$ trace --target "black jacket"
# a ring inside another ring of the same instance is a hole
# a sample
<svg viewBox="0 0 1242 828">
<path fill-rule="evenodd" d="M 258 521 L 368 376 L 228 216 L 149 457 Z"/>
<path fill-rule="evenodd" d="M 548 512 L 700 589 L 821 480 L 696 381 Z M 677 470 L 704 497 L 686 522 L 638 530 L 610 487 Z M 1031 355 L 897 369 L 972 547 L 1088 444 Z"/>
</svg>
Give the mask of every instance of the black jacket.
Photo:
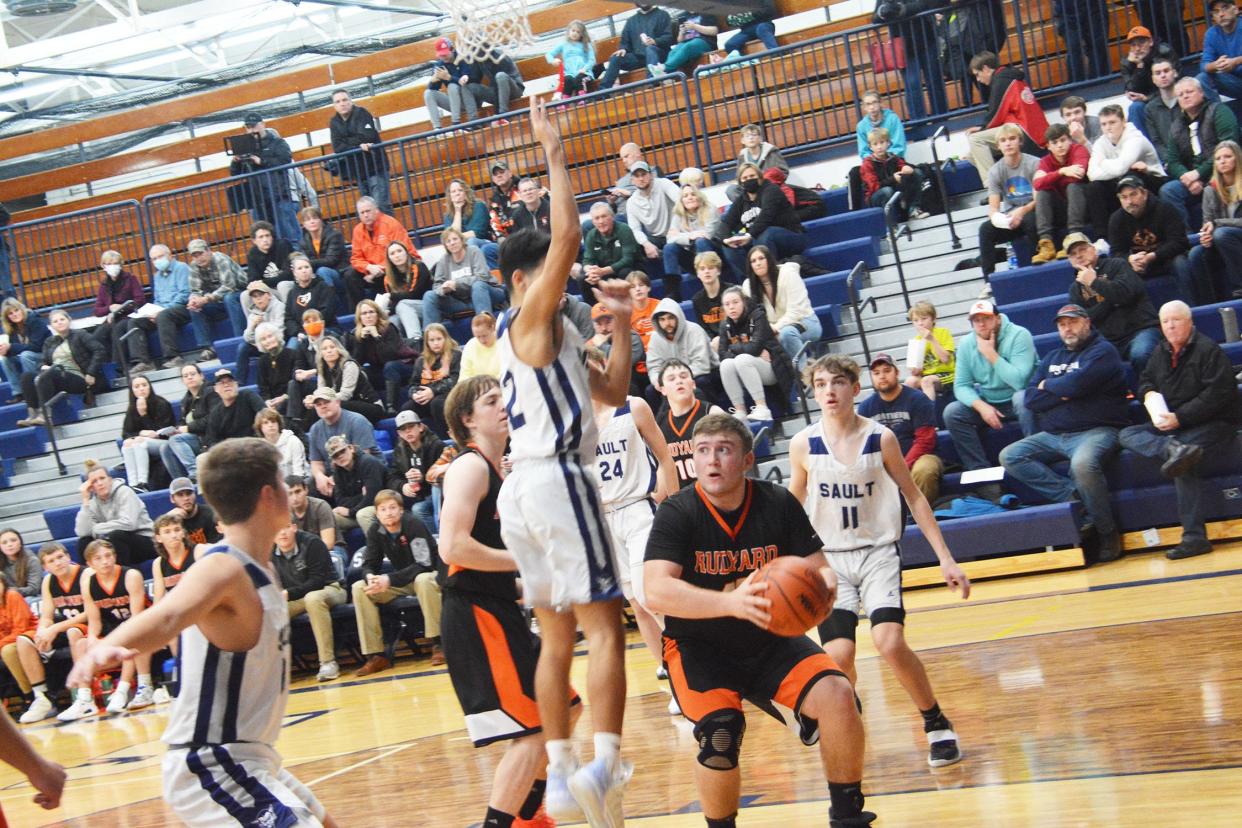
<svg viewBox="0 0 1242 828">
<path fill-rule="evenodd" d="M 717 232 L 719 239 L 727 238 L 743 231 L 755 239 L 771 226 L 781 227 L 796 233 L 803 233 L 803 227 L 793 206 L 780 187 L 764 181 L 761 186 L 756 198 L 752 201 L 746 192 L 738 196 L 720 222 Z"/>
<path fill-rule="evenodd" d="M 359 338 L 352 329 L 346 335 L 344 344 L 357 363 L 363 366 L 376 366 L 382 368 L 387 362 L 397 360 L 404 341 L 395 322 L 390 320 L 389 324 L 379 338 L 371 337 Z"/>
<path fill-rule="evenodd" d="M 148 398 L 148 408 L 146 416 L 139 416 L 132 402 L 126 412 L 122 427 L 122 438 L 128 438 L 138 436 L 141 431 L 146 430 L 158 431 L 176 425 L 176 420 L 170 403 L 162 397 L 153 393 Z"/>
<path fill-rule="evenodd" d="M 342 232 L 333 227 L 325 221 L 322 228 L 320 246 L 317 252 L 309 233 L 304 230 L 302 240 L 302 250 L 308 257 L 314 270 L 324 267 L 334 270 L 343 275 L 349 266 L 349 258 L 346 252 L 346 243 Z"/>
<path fill-rule="evenodd" d="M 282 345 L 281 349 L 274 355 L 264 352 L 258 356 L 258 369 L 257 384 L 260 396 L 265 400 L 273 399 L 287 393 L 287 386 L 293 375 L 297 352 Z"/>
<path fill-rule="evenodd" d="M 1096 265 L 1097 278 L 1089 290 L 1076 281 L 1072 282 L 1069 291 L 1069 302 L 1083 306 L 1090 316 L 1093 328 L 1114 345 L 1144 329 L 1158 326 L 1159 321 L 1142 280 L 1131 268 L 1126 260 L 1117 258 L 1101 258 Z"/>
<path fill-rule="evenodd" d="M 416 452 L 404 440 L 398 439 L 388 469 L 387 488 L 400 492 L 407 481 L 406 474 L 416 460 L 417 468 L 425 475 L 442 455 L 445 447 L 443 441 L 429 429 L 425 429 L 421 443 Z M 431 495 L 432 487 L 424 480 L 417 495 L 412 499 L 406 498 L 407 502 L 421 502 Z"/>
<path fill-rule="evenodd" d="M 1155 41 L 1147 58 L 1139 64 L 1131 62 L 1127 55 L 1121 58 L 1119 66 L 1120 73 L 1125 85 L 1125 90 L 1149 96 L 1159 94 L 1152 79 L 1151 69 L 1154 61 L 1158 59 L 1169 59 L 1175 67 L 1180 66 L 1176 53 L 1170 45 L 1159 41 Z"/>
<path fill-rule="evenodd" d="M 722 361 L 741 354 L 757 356 L 765 352 L 769 355 L 773 370 L 784 399 L 788 400 L 794 386 L 795 374 L 793 364 L 768 322 L 764 308 L 760 305 L 753 305 L 748 313 L 735 322 L 726 315 L 722 319 L 719 332 L 718 355 Z"/>
<path fill-rule="evenodd" d="M 1190 249 L 1187 229 L 1181 216 L 1171 205 L 1149 192 L 1146 209 L 1138 216 L 1133 216 L 1123 209 L 1117 209 L 1110 218 L 1107 237 L 1112 256 L 1126 258 L 1134 252 L 1156 252 L 1156 258 L 1149 267 L 1148 273 L 1168 266 L 1177 256 L 1188 254 Z"/>
<path fill-rule="evenodd" d="M 645 34 L 651 37 L 665 54 L 673 46 L 676 34 L 673 27 L 671 16 L 661 8 L 656 7 L 650 12 L 645 13 L 640 11 L 629 18 L 624 25 L 620 39 L 619 48 L 626 50 L 628 55 L 643 56 L 646 48 L 642 42 L 641 35 Z"/>
<path fill-rule="evenodd" d="M 212 385 L 205 383 L 197 400 L 187 391 L 180 402 L 181 424 L 186 425 L 189 433 L 202 437 L 206 434 L 210 413 L 220 405 L 220 400 Z M 193 419 L 186 419 L 189 414 L 193 415 Z"/>
<path fill-rule="evenodd" d="M 383 148 L 374 148 L 369 151 L 363 151 L 358 148 L 363 144 L 375 144 L 382 141 L 373 116 L 366 109 L 355 104 L 349 114 L 348 118 L 342 118 L 338 112 L 330 120 L 330 137 L 334 153 L 338 155 L 338 173 L 343 181 L 357 181 L 370 176 L 387 173 L 388 165 Z"/>
<path fill-rule="evenodd" d="M 269 127 L 260 138 L 258 150 L 256 154 L 260 161 L 258 167 L 246 157 L 235 157 L 230 164 L 230 174 L 235 175 L 280 167 L 292 163 L 292 153 L 289 144 Z M 291 195 L 286 177 L 283 181 L 273 178 L 270 184 L 279 195 L 283 186 L 283 198 L 289 200 Z"/>
<path fill-rule="evenodd" d="M 514 229 L 537 229 L 550 233 L 550 200 L 546 197 L 542 197 L 537 210 L 533 214 L 524 203 L 519 202 L 512 207 L 510 214 Z"/>
<path fill-rule="evenodd" d="M 405 300 L 421 300 L 433 284 L 433 279 L 430 271 L 422 260 L 415 260 L 411 262 L 412 268 L 412 285 L 408 281 L 398 285 L 389 281 L 386 274 L 384 285 L 389 295 L 391 308 L 395 307 L 398 302 Z"/>
<path fill-rule="evenodd" d="M 83 330 L 71 329 L 66 337 L 61 337 L 53 332 L 44 340 L 42 350 L 44 365 L 53 365 L 53 352 L 67 339 L 72 357 L 84 376 L 97 376 L 105 359 L 105 348 L 90 334 Z"/>
<path fill-rule="evenodd" d="M 239 390 L 238 395 L 232 405 L 226 406 L 217 398 L 217 404 L 208 415 L 205 435 L 202 441 L 204 449 L 226 439 L 255 436 L 254 423 L 256 415 L 266 407 L 264 402 L 253 390 Z"/>
<path fill-rule="evenodd" d="M 292 280 L 292 273 L 290 269 L 289 257 L 293 252 L 293 248 L 287 240 L 277 238 L 267 253 L 262 252 L 253 243 L 248 252 L 246 269 L 249 282 L 261 281 L 274 290 L 279 282 Z M 268 276 L 269 265 L 275 265 L 275 275 Z"/>
<path fill-rule="evenodd" d="M 396 587 L 409 585 L 420 574 L 427 572 L 436 573 L 440 564 L 437 544 L 421 520 L 407 511 L 402 516 L 399 533 L 390 534 L 377 519 L 366 534 L 366 549 L 362 569 L 364 575 L 379 575 L 385 557 L 391 562 L 394 570 L 389 576 L 391 585 Z"/>
<path fill-rule="evenodd" d="M 295 537 L 295 549 L 287 555 L 277 548 L 273 549 L 272 562 L 290 601 L 302 599 L 310 592 L 319 590 L 338 581 L 327 547 L 319 537 L 310 533 L 298 531 Z"/>
<path fill-rule="evenodd" d="M 302 332 L 302 316 L 306 310 L 313 308 L 320 312 L 327 328 L 335 327 L 336 319 L 335 310 L 336 294 L 332 287 L 316 275 L 305 289 L 295 283 L 287 295 L 285 305 L 285 338 L 295 337 Z"/>
<path fill-rule="evenodd" d="M 1169 410 L 1177 416 L 1182 429 L 1213 421 L 1242 422 L 1242 401 L 1239 397 L 1233 369 L 1227 356 L 1212 339 L 1195 330 L 1174 364 L 1172 348 L 1167 340 L 1163 340 L 1151 356 L 1140 381 L 1138 396 L 1141 400 L 1148 392 L 1155 391 L 1163 395 Z"/>
<path fill-rule="evenodd" d="M 350 517 L 354 518 L 359 510 L 374 504 L 374 498 L 385 486 L 386 470 L 383 461 L 360 449 L 355 449 L 353 465 L 348 469 L 343 468 L 334 463 L 330 463 L 332 478 L 335 484 L 333 499 L 335 505 L 348 508 Z"/>
<path fill-rule="evenodd" d="M 458 382 L 460 373 L 461 353 L 460 349 L 454 349 L 451 359 L 448 374 L 443 378 L 432 382 L 426 385 L 438 397 L 446 396 Z M 411 385 L 414 389 L 424 384 L 421 378 L 426 365 L 424 357 L 420 356 L 415 361 Z M 435 361 L 434 365 L 438 366 L 442 357 Z"/>
</svg>

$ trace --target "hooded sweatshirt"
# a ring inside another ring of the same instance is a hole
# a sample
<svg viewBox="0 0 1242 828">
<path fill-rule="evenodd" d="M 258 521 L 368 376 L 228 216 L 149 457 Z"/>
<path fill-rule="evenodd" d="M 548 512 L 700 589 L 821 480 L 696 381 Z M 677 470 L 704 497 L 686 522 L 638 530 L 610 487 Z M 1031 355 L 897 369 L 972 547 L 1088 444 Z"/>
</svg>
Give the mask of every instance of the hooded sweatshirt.
<svg viewBox="0 0 1242 828">
<path fill-rule="evenodd" d="M 760 144 L 757 152 L 753 152 L 747 148 L 742 148 L 737 157 L 736 165 L 739 169 L 744 163 L 751 163 L 759 167 L 761 173 L 770 168 L 779 168 L 788 174 L 789 167 L 779 149 L 772 144 L 765 141 Z"/>
<path fill-rule="evenodd" d="M 992 365 L 979 353 L 976 336 L 973 332 L 963 337 L 957 350 L 954 392 L 956 400 L 967 406 L 979 399 L 994 405 L 1011 402 L 1014 393 L 1025 388 L 1035 366 L 1037 354 L 1030 331 L 1009 321 L 1008 317 L 1002 313 L 997 345 L 998 360 Z"/>
<path fill-rule="evenodd" d="M 1115 347 L 1096 331 L 1092 331 L 1083 346 L 1073 351 L 1063 344 L 1043 357 L 1025 392 L 1025 405 L 1037 414 L 1039 427 L 1043 430 L 1055 434 L 1074 433 L 1105 426 L 1119 428 L 1129 425 L 1127 394 L 1128 388 L 1121 358 Z"/>
<path fill-rule="evenodd" d="M 690 367 L 692 374 L 697 377 L 711 373 L 714 361 L 707 334 L 700 326 L 687 323 L 679 303 L 667 297 L 660 300 L 653 314 L 653 321 L 661 314 L 671 314 L 677 319 L 677 326 L 671 338 L 656 322 L 647 346 L 646 359 L 649 376 L 657 377 L 663 364 L 672 359 L 680 360 Z"/>
<path fill-rule="evenodd" d="M 153 536 L 153 522 L 143 503 L 135 493 L 123 480 L 113 479 L 108 500 L 100 500 L 94 493 L 79 511 L 75 520 L 75 534 L 79 537 L 98 537 L 116 530 L 135 532 L 149 537 Z"/>
<path fill-rule="evenodd" d="M 1102 135 L 1092 144 L 1088 169 L 1088 178 L 1093 181 L 1118 179 L 1129 172 L 1134 164 L 1141 161 L 1147 165 L 1147 173 L 1158 176 L 1164 175 L 1164 166 L 1153 144 L 1131 123 L 1126 123 L 1120 142 L 1114 144 L 1106 135 Z"/>
</svg>

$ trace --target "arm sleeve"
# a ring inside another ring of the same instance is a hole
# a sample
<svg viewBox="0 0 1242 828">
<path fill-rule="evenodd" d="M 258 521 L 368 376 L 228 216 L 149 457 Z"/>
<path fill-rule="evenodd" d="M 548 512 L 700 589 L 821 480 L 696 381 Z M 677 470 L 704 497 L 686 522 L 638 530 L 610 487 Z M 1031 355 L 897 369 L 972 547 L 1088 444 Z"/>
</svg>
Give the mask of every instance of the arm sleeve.
<svg viewBox="0 0 1242 828">
<path fill-rule="evenodd" d="M 93 511 L 94 497 L 80 508 L 75 518 L 74 532 L 77 537 L 89 537 L 93 536 L 93 530 L 95 523 Z"/>
<path fill-rule="evenodd" d="M 907 142 L 903 124 L 900 119 L 894 113 L 893 117 L 887 120 L 892 122 L 888 125 L 890 136 L 890 152 L 895 155 L 905 158 L 907 147 Z"/>
<path fill-rule="evenodd" d="M 1099 278 L 1092 285 L 1092 289 L 1111 304 L 1122 307 L 1128 307 L 1137 304 L 1147 296 L 1146 289 L 1136 275 L 1122 272 L 1114 276 L 1105 274 L 1105 278 Z M 1075 281 L 1070 288 L 1079 285 Z M 1081 296 L 1073 301 L 1080 302 Z"/>
<path fill-rule="evenodd" d="M 1045 390 L 1059 397 L 1078 398 L 1094 394 L 1110 380 L 1125 372 L 1120 359 L 1115 350 L 1109 353 L 1108 349 L 1097 349 L 1084 366 L 1081 361 L 1079 371 L 1071 371 L 1057 377 L 1045 377 L 1043 381 Z"/>
<path fill-rule="evenodd" d="M 617 235 L 621 245 L 621 257 L 613 266 L 635 268 L 639 261 L 639 246 L 633 229 L 626 224 L 617 223 Z"/>
<path fill-rule="evenodd" d="M 860 173 L 864 188 L 864 192 L 868 198 L 873 194 L 880 189 L 881 183 L 875 169 L 876 165 L 874 157 L 869 157 L 863 160 L 860 169 Z"/>
<path fill-rule="evenodd" d="M 974 348 L 958 348 L 954 379 L 954 395 L 956 400 L 969 407 L 980 398 L 975 387 L 975 378 L 973 372 L 974 362 L 978 357 Z"/>
<path fill-rule="evenodd" d="M 436 381 L 428 386 L 436 396 L 443 396 L 448 394 L 457 383 L 459 379 L 461 370 L 461 350 L 455 350 L 450 360 L 449 373 L 445 378 Z"/>
<path fill-rule="evenodd" d="M 338 398 L 342 401 L 349 401 L 354 397 L 359 377 L 360 370 L 356 362 L 351 360 L 344 365 L 342 369 L 342 376 L 341 385 L 337 392 Z"/>
<path fill-rule="evenodd" d="M 384 546 L 380 539 L 381 524 L 377 521 L 366 531 L 366 545 L 361 568 L 364 579 L 368 575 L 379 575 L 382 566 L 384 557 Z"/>
<path fill-rule="evenodd" d="M 934 452 L 936 441 L 936 429 L 934 425 L 916 427 L 912 445 L 904 458 L 907 467 L 912 467 L 921 456 Z"/>
<path fill-rule="evenodd" d="M 1230 406 L 1237 406 L 1238 395 L 1232 367 L 1229 359 L 1217 345 L 1210 343 L 1211 353 L 1205 358 L 1200 380 L 1204 390 L 1194 398 L 1180 407 L 1174 412 L 1183 428 L 1194 426 L 1222 416 Z M 1201 347 L 1207 343 L 1200 341 L 1197 345 Z"/>
<path fill-rule="evenodd" d="M 1220 40 L 1215 27 L 1210 26 L 1205 33 L 1202 45 L 1202 49 L 1200 67 L 1201 72 L 1206 74 L 1208 65 L 1220 57 L 1222 53 L 1222 44 L 1218 41 Z"/>
<path fill-rule="evenodd" d="M 999 379 L 1016 392 L 1024 389 L 1036 363 L 1036 352 L 1032 336 L 1028 330 L 1021 329 L 1018 334 L 1012 339 L 1008 353 L 1001 355 L 993 366 Z"/>
</svg>

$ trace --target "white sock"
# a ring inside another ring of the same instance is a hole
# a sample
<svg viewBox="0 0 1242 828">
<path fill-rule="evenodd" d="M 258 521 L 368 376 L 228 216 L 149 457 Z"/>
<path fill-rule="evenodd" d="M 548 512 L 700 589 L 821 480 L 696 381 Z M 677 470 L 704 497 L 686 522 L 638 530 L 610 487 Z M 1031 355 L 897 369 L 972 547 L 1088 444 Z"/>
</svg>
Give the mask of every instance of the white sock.
<svg viewBox="0 0 1242 828">
<path fill-rule="evenodd" d="M 47 686 L 45 682 L 32 685 L 32 692 L 35 697 L 45 696 L 47 691 Z"/>
<path fill-rule="evenodd" d="M 128 696 L 131 686 L 129 682 L 121 681 L 117 683 L 114 693 L 119 693 L 123 696 Z"/>
<path fill-rule="evenodd" d="M 573 767 L 575 763 L 572 741 L 568 739 L 549 739 L 546 743 L 546 750 L 549 761 L 549 771 L 561 775 L 567 775 Z"/>
<path fill-rule="evenodd" d="M 150 687 L 152 683 L 150 674 L 138 674 L 138 687 L 141 688 L 146 687 Z"/>
<path fill-rule="evenodd" d="M 79 702 L 88 703 L 92 702 L 92 694 L 90 688 L 78 688 L 76 692 L 76 700 Z"/>
<path fill-rule="evenodd" d="M 615 768 L 619 761 L 621 742 L 621 735 L 616 733 L 598 732 L 594 734 L 595 759 L 603 759 L 605 764 L 610 770 Z"/>
</svg>

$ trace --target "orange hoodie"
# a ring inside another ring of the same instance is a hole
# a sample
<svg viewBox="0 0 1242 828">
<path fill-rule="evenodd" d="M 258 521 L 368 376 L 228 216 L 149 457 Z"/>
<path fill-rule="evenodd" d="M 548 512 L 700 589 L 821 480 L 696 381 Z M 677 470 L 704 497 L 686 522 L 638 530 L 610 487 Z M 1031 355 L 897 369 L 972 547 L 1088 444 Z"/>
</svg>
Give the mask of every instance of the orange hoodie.
<svg viewBox="0 0 1242 828">
<path fill-rule="evenodd" d="M 14 642 L 20 634 L 35 631 L 37 622 L 32 610 L 23 597 L 15 589 L 9 588 L 5 590 L 3 602 L 0 606 L 0 648 Z"/>
</svg>

